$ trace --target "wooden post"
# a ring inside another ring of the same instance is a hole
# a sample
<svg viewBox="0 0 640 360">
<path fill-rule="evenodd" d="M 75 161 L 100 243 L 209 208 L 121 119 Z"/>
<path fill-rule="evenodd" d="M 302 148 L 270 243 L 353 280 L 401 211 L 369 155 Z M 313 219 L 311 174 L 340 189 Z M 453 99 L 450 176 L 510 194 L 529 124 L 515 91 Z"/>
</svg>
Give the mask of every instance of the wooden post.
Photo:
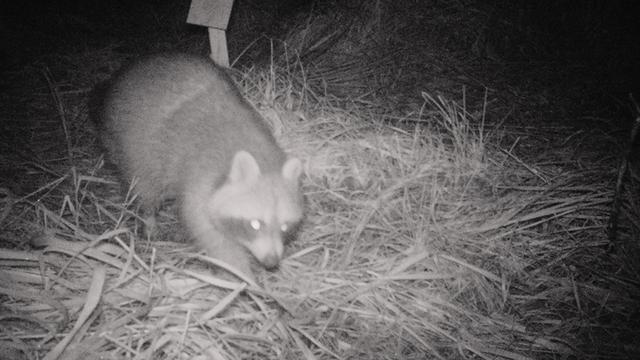
<svg viewBox="0 0 640 360">
<path fill-rule="evenodd" d="M 226 37 L 226 31 L 233 3 L 233 0 L 192 0 L 187 20 L 189 24 L 199 25 L 208 27 L 208 31 L 211 51 L 210 56 L 217 64 L 227 67 L 229 66 L 229 61 Z"/>
</svg>

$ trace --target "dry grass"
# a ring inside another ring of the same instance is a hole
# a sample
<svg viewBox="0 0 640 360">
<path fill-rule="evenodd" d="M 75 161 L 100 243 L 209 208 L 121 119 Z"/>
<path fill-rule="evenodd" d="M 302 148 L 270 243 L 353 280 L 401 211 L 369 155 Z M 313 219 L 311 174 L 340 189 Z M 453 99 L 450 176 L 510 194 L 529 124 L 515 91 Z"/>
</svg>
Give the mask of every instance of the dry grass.
<svg viewBox="0 0 640 360">
<path fill-rule="evenodd" d="M 638 184 L 634 166 L 622 179 L 617 244 L 608 242 L 607 227 L 614 194 L 615 166 L 589 145 L 609 140 L 560 127 L 525 128 L 486 124 L 491 101 L 470 104 L 418 88 L 421 99 L 406 112 L 391 108 L 378 94 L 368 93 L 373 75 L 390 72 L 395 65 L 389 61 L 347 62 L 335 69 L 326 58 L 312 67 L 296 56 L 274 59 L 266 69 L 255 68 L 236 73 L 241 88 L 269 121 L 283 147 L 306 162 L 303 185 L 308 215 L 298 240 L 291 244 L 278 271 L 258 273 L 258 285 L 243 281 L 184 242 L 170 205 L 161 217 L 162 238 L 149 241 L 144 237 L 132 192 L 120 197 L 120 186 L 92 144 L 93 134 L 86 130 L 86 91 L 68 92 L 50 77 L 44 95 L 54 99 L 49 121 L 33 121 L 32 133 L 46 133 L 51 138 L 30 154 L 21 153 L 3 160 L 2 168 L 14 168 L 21 175 L 5 176 L 0 191 L 0 237 L 1 359 L 443 359 L 632 358 L 640 349 L 633 343 L 640 284 L 638 277 L 638 198 L 633 196 Z M 352 22 L 341 32 L 314 27 L 341 22 L 307 22 L 305 39 L 292 38 L 291 49 L 342 47 L 374 28 L 380 19 L 372 15 L 372 22 L 357 28 Z M 79 69 L 95 82 L 97 64 L 119 63 L 109 49 L 70 62 L 86 64 Z M 542 147 L 551 138 L 561 139 L 562 146 Z M 8 127 L 18 133 L 25 126 L 16 122 Z M 534 138 L 525 146 L 520 144 L 525 137 Z M 385 76 L 374 80 L 385 87 Z"/>
<path fill-rule="evenodd" d="M 33 203 L 21 198 L 6 207 L 5 224 L 40 230 L 29 242 L 42 250 L 6 250 L 2 257 L 2 292 L 6 297 L 5 308 L 12 313 L 6 346 L 34 344 L 48 349 L 46 359 L 107 358 L 372 358 L 466 357 L 523 359 L 552 354 L 564 356 L 581 352 L 574 339 L 559 336 L 564 328 L 576 326 L 559 321 L 560 309 L 545 309 L 541 304 L 564 304 L 568 313 L 590 306 L 629 308 L 629 295 L 613 293 L 603 286 L 574 277 L 571 261 L 579 254 L 585 260 L 598 261 L 592 249 L 605 245 L 604 239 L 592 234 L 603 233 L 612 192 L 595 184 L 576 185 L 571 180 L 580 174 L 569 174 L 540 185 L 516 186 L 512 184 L 541 183 L 545 172 L 505 151 L 493 153 L 485 147 L 483 130 L 472 130 L 470 117 L 459 104 L 425 95 L 425 109 L 433 109 L 413 131 L 381 125 L 370 119 L 367 126 L 357 112 L 328 108 L 308 121 L 268 114 L 287 149 L 305 160 L 308 221 L 278 272 L 260 274 L 261 285 L 250 285 L 223 277 L 204 266 L 209 261 L 182 244 L 149 242 L 138 236 L 133 198 L 114 203 L 101 195 L 118 185 L 86 168 L 81 176 L 76 169 L 36 193 L 49 192 Z"/>
</svg>

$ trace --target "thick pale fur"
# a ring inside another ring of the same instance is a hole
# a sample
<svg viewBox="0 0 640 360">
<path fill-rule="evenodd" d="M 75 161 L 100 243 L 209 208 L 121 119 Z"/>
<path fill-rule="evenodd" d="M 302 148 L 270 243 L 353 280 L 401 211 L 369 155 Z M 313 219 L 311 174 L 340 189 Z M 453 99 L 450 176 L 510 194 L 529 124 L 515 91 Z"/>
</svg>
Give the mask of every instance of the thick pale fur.
<svg viewBox="0 0 640 360">
<path fill-rule="evenodd" d="M 190 55 L 172 54 L 154 56 L 138 62 L 121 72 L 105 93 L 99 121 L 102 125 L 103 141 L 113 159 L 128 180 L 137 179 L 135 186 L 147 214 L 154 215 L 164 198 L 178 198 L 183 222 L 193 238 L 208 254 L 234 266 L 247 275 L 251 276 L 249 249 L 260 262 L 270 267 L 276 266 L 283 253 L 282 232 L 302 218 L 302 208 L 298 180 L 301 170 L 300 160 L 288 158 L 277 144 L 264 120 L 242 96 L 228 75 L 208 59 Z M 245 237 L 229 232 L 229 228 L 219 227 L 220 221 L 231 218 L 246 220 L 257 227 L 255 236 Z"/>
</svg>

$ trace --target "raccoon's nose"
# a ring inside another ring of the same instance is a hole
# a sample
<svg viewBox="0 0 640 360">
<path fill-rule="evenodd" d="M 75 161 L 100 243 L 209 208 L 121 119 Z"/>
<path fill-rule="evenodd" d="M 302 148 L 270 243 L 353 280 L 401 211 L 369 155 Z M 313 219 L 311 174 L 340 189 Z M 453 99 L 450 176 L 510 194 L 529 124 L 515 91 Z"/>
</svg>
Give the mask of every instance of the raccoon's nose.
<svg viewBox="0 0 640 360">
<path fill-rule="evenodd" d="M 262 260 L 261 258 L 261 262 L 264 266 L 266 268 L 269 270 L 272 270 L 278 267 L 280 261 L 280 257 L 277 254 L 274 253 L 266 255 Z"/>
</svg>

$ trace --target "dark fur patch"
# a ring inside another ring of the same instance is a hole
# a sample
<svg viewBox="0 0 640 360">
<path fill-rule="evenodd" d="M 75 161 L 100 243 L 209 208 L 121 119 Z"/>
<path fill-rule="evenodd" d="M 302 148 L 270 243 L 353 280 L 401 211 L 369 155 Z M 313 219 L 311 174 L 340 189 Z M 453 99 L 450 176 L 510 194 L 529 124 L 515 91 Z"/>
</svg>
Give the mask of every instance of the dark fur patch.
<svg viewBox="0 0 640 360">
<path fill-rule="evenodd" d="M 251 220 L 239 218 L 222 218 L 215 221 L 216 228 L 220 230 L 224 234 L 233 240 L 240 242 L 250 242 L 257 238 L 262 233 L 266 230 L 267 226 L 264 222 L 260 221 L 260 228 L 256 231 L 251 225 Z"/>
<path fill-rule="evenodd" d="M 257 231 L 251 224 L 252 220 L 240 218 L 222 218 L 215 220 L 215 227 L 231 239 L 238 241 L 251 242 L 262 234 L 262 236 L 281 237 L 285 244 L 294 239 L 300 227 L 300 222 L 298 222 L 287 224 L 287 231 L 283 232 L 279 229 L 280 224 L 276 225 L 270 225 L 259 219 L 260 228 Z"/>
</svg>

